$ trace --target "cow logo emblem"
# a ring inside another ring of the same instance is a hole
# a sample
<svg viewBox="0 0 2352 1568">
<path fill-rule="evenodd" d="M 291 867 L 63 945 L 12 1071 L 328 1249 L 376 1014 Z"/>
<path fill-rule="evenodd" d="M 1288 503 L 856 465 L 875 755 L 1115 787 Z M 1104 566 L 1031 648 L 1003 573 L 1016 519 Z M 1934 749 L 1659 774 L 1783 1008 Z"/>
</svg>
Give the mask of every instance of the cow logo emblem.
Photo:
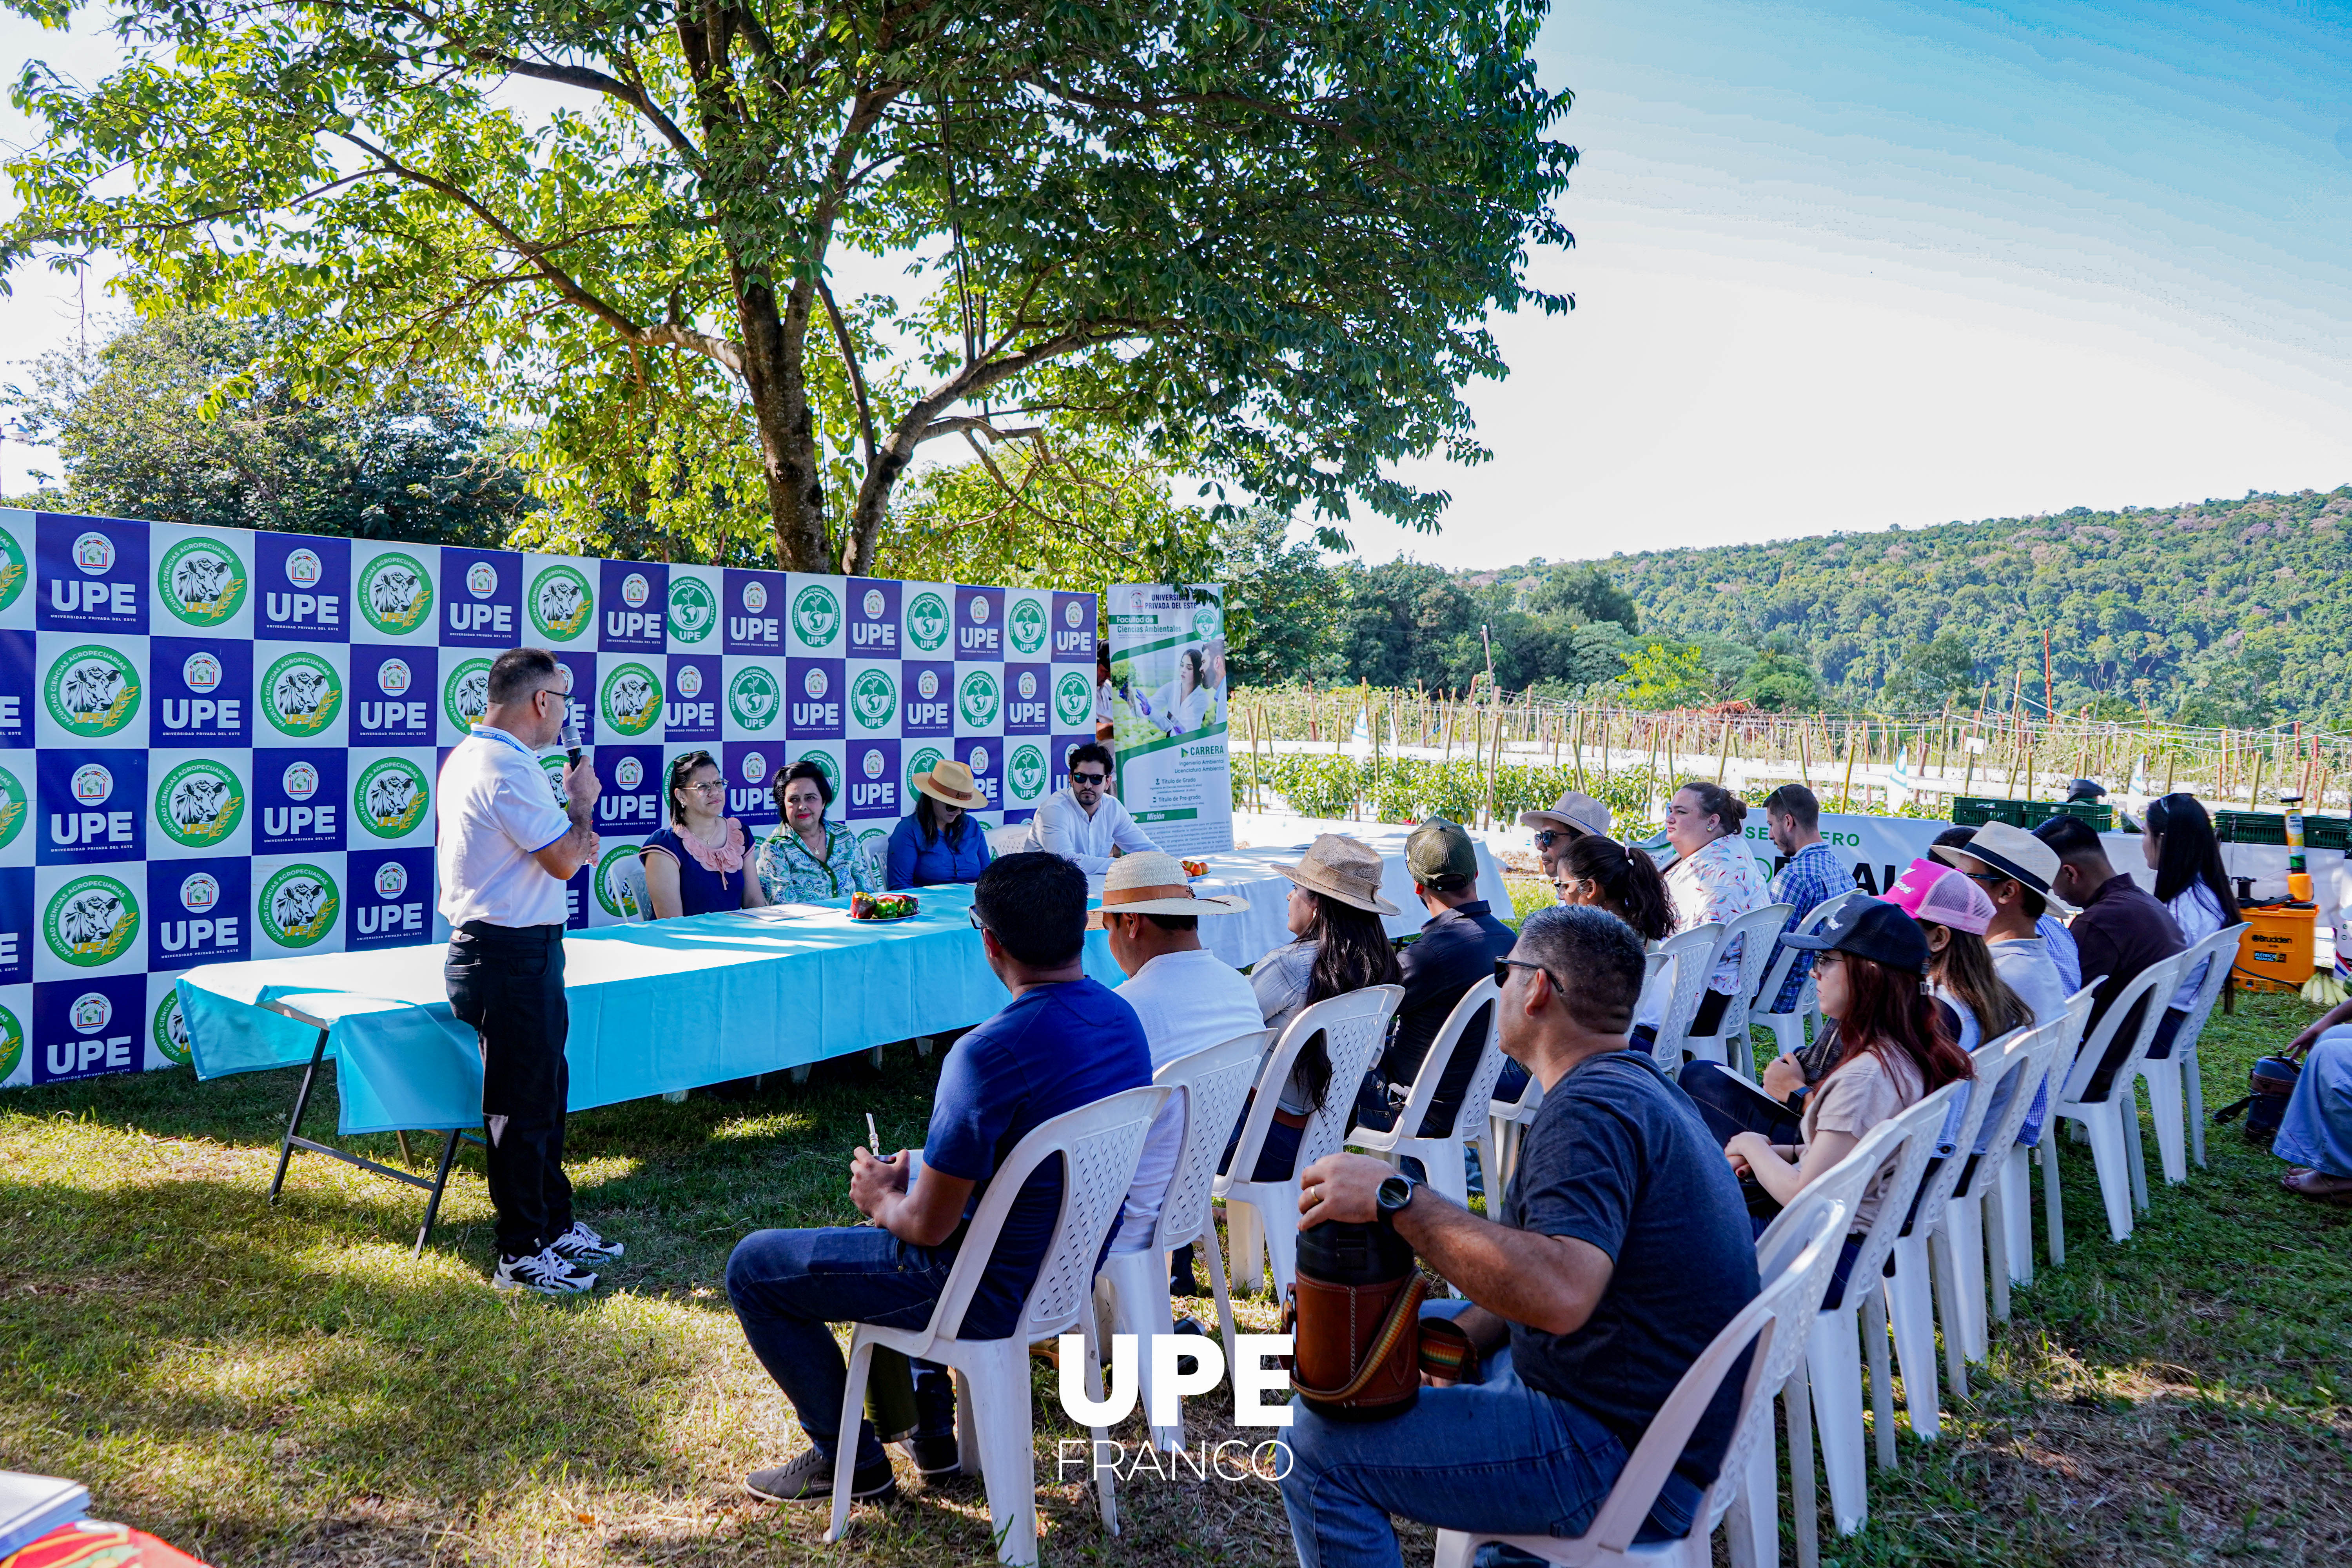
<svg viewBox="0 0 2352 1568">
<path fill-rule="evenodd" d="M 408 875 L 406 870 L 398 861 L 387 860 L 379 867 L 373 884 L 379 897 L 388 900 L 396 899 L 405 891 L 408 886 Z"/>
<path fill-rule="evenodd" d="M 603 722 L 618 734 L 634 737 L 645 734 L 660 720 L 662 706 L 661 681 L 650 668 L 641 663 L 630 662 L 619 665 L 605 676 L 601 689 L 600 706 Z"/>
<path fill-rule="evenodd" d="M 914 752 L 906 762 L 907 787 L 910 793 L 915 791 L 914 780 L 918 775 L 929 773 L 942 759 L 942 752 L 936 748 L 926 746 Z"/>
<path fill-rule="evenodd" d="M 1065 606 L 1065 620 L 1069 628 L 1075 631 L 1080 629 L 1083 621 L 1081 603 L 1074 598 Z"/>
<path fill-rule="evenodd" d="M 362 572 L 357 586 L 360 608 L 367 622 L 379 632 L 388 636 L 406 635 L 430 624 L 434 595 L 430 575 L 421 562 L 404 552 L 392 552 L 376 556 Z"/>
<path fill-rule="evenodd" d="M 879 617 L 886 608 L 886 598 L 878 588 L 868 588 L 865 593 L 861 601 L 865 616 L 870 619 Z"/>
<path fill-rule="evenodd" d="M 262 681 L 260 693 L 262 710 L 274 728 L 291 738 L 306 739 L 319 736 L 328 729 L 340 706 L 342 692 L 340 677 L 325 659 L 310 652 L 296 652 L 281 658 L 269 668 Z"/>
<path fill-rule="evenodd" d="M 0 1082 L 4 1080 L 14 1072 L 23 1057 L 24 1038 L 22 1025 L 12 1011 L 0 1005 Z M 5 601 L 0 601 L 0 607 L 5 607 Z"/>
<path fill-rule="evenodd" d="M 218 847 L 228 840 L 241 821 L 247 796 L 240 780 L 227 764 L 209 758 L 198 758 L 183 763 L 165 773 L 155 793 L 156 820 L 167 837 L 182 847 L 199 849 Z"/>
<path fill-rule="evenodd" d="M 1034 671 L 1024 670 L 1020 676 L 1018 683 L 1019 695 L 1024 700 L 1034 700 L 1037 693 L 1037 679 Z"/>
<path fill-rule="evenodd" d="M 67 651 L 51 667 L 45 683 L 45 699 L 51 719 L 68 733 L 80 739 L 97 739 L 117 734 L 128 726 L 138 711 L 142 684 L 139 674 L 129 659 L 113 648 L 100 645 L 84 645 Z"/>
<path fill-rule="evenodd" d="M 1035 745 L 1024 744 L 1015 749 L 1007 759 L 1007 778 L 1015 799 L 1033 801 L 1041 795 L 1045 778 L 1045 757 Z"/>
<path fill-rule="evenodd" d="M 131 950 L 140 924 L 140 910 L 131 888 L 109 875 L 89 875 L 68 881 L 51 898 L 44 915 L 43 934 L 50 952 L 58 960 L 78 968 L 94 968 L 111 963 Z"/>
<path fill-rule="evenodd" d="M 967 726 L 975 729 L 993 723 L 996 720 L 1000 702 L 1000 689 L 995 677 L 987 670 L 976 668 L 965 674 L 959 686 L 957 699 L 961 714 Z"/>
<path fill-rule="evenodd" d="M 1034 654 L 1044 647 L 1046 638 L 1046 622 L 1043 608 L 1035 599 L 1024 598 L 1015 602 L 1008 619 L 1008 636 L 1015 650 L 1026 654 Z"/>
<path fill-rule="evenodd" d="M 622 879 L 616 873 L 625 864 L 635 863 L 640 855 L 636 845 L 619 845 L 607 851 L 598 864 L 593 879 L 596 900 L 608 915 L 619 920 L 641 919 L 646 912 L 639 908 L 635 887 Z"/>
<path fill-rule="evenodd" d="M 861 672 L 852 685 L 849 706 L 853 716 L 860 726 L 871 730 L 885 727 L 896 712 L 898 700 L 895 687 L 888 675 L 881 669 L 869 668 Z"/>
<path fill-rule="evenodd" d="M 11 771 L 0 767 L 0 847 L 5 847 L 15 840 L 29 816 L 29 801 L 23 784 Z"/>
<path fill-rule="evenodd" d="M 323 564 L 320 556 L 313 551 L 304 548 L 291 552 L 285 562 L 285 574 L 289 584 L 297 588 L 309 588 L 317 585 L 323 577 Z"/>
<path fill-rule="evenodd" d="M 698 698 L 701 693 L 704 679 L 701 669 L 693 664 L 686 664 L 674 673 L 673 684 L 678 695 L 688 700 Z"/>
<path fill-rule="evenodd" d="M 837 795 L 842 782 L 840 765 L 832 755 L 824 752 L 813 750 L 803 754 L 799 761 L 813 763 L 824 776 L 828 790 Z"/>
<path fill-rule="evenodd" d="M 183 623 L 198 627 L 218 627 L 235 616 L 246 599 L 248 584 L 243 563 L 228 545 L 217 540 L 201 537 L 184 540 L 163 553 L 157 569 L 157 590 L 163 605 Z"/>
<path fill-rule="evenodd" d="M 156 1009 L 152 1026 L 153 1042 L 160 1053 L 175 1065 L 186 1065 L 191 1061 L 192 1054 L 176 992 L 175 987 L 164 993 Z"/>
<path fill-rule="evenodd" d="M 805 647 L 820 647 L 829 645 L 839 632 L 842 617 L 839 604 L 832 591 L 822 585 L 810 584 L 794 597 L 793 607 L 793 624 L 795 634 Z"/>
<path fill-rule="evenodd" d="M 26 564 L 22 545 L 11 531 L 0 527 L 0 610 L 5 610 L 15 603 L 27 579 Z"/>
<path fill-rule="evenodd" d="M 459 731 L 467 731 L 484 718 L 488 704 L 488 682 L 491 661 L 487 658 L 473 658 L 463 662 L 451 671 L 445 683 L 443 697 L 445 711 L 452 725 Z"/>
<path fill-rule="evenodd" d="M 728 683 L 727 699 L 730 714 L 740 728 L 754 731 L 764 730 L 774 721 L 782 706 L 781 695 L 776 679 L 771 670 L 757 665 L 740 669 Z M 822 695 L 821 672 L 811 672 L 818 677 L 819 687 L 812 695 Z"/>
<path fill-rule="evenodd" d="M 1062 674 L 1056 681 L 1054 699 L 1057 721 L 1064 731 L 1076 730 L 1086 722 L 1093 703 L 1093 695 L 1086 678 L 1080 671 L 1071 670 Z"/>
<path fill-rule="evenodd" d="M 199 651 L 189 656 L 184 662 L 182 672 L 184 683 L 194 692 L 207 693 L 216 689 L 224 679 L 224 671 L 218 658 L 210 652 Z"/>
<path fill-rule="evenodd" d="M 465 580 L 467 590 L 476 599 L 486 599 L 497 593 L 499 578 L 496 567 L 488 562 L 478 562 L 468 568 Z"/>
<path fill-rule="evenodd" d="M 551 640 L 561 642 L 577 639 L 593 624 L 592 590 L 584 574 L 570 565 L 557 564 L 544 569 L 531 584 L 528 609 L 534 626 Z"/>
<path fill-rule="evenodd" d="M 216 907 L 220 897 L 220 883 L 211 873 L 198 871 L 184 879 L 180 890 L 180 898 L 184 907 L 189 912 L 201 915 Z"/>
<path fill-rule="evenodd" d="M 429 790 L 423 772 L 412 762 L 397 757 L 381 759 L 363 769 L 353 787 L 353 805 L 362 826 L 380 838 L 397 839 L 413 832 L 425 817 Z"/>
<path fill-rule="evenodd" d="M 387 697 L 398 697 L 404 695 L 410 688 L 413 679 L 412 673 L 405 662 L 397 658 L 388 658 L 378 667 L 377 682 L 381 692 Z"/>
<path fill-rule="evenodd" d="M 633 572 L 625 578 L 621 590 L 621 596 L 625 605 L 632 610 L 641 610 L 651 597 L 650 581 L 642 574 Z"/>
<path fill-rule="evenodd" d="M 88 808 L 102 805 L 111 795 L 113 782 L 110 773 L 100 763 L 89 763 L 77 769 L 71 776 L 70 791 L 77 803 Z"/>
<path fill-rule="evenodd" d="M 266 880 L 256 905 L 257 921 L 271 942 L 281 948 L 302 948 L 315 945 L 333 929 L 339 910 L 339 893 L 333 879 L 322 868 L 307 863 L 284 867 Z"/>
<path fill-rule="evenodd" d="M 688 575 L 675 578 L 670 584 L 668 599 L 668 625 L 672 635 L 683 643 L 698 643 L 708 637 L 717 622 L 717 605 L 708 585 L 698 578 Z"/>
<path fill-rule="evenodd" d="M 906 627 L 909 641 L 918 650 L 927 652 L 936 651 L 946 645 L 950 629 L 948 610 L 939 594 L 927 592 L 916 595 L 908 605 L 906 613 Z"/>
<path fill-rule="evenodd" d="M 638 758 L 632 756 L 623 756 L 614 768 L 614 783 L 623 791 L 635 791 L 644 780 L 644 767 Z"/>
<path fill-rule="evenodd" d="M 768 601 L 767 589 L 764 584 L 755 579 L 744 584 L 741 597 L 742 607 L 748 612 L 756 615 L 765 610 Z"/>
<path fill-rule="evenodd" d="M 77 568 L 86 575 L 101 576 L 112 569 L 116 557 L 115 548 L 110 539 L 101 532 L 89 531 L 79 536 L 72 546 L 71 558 Z"/>
</svg>

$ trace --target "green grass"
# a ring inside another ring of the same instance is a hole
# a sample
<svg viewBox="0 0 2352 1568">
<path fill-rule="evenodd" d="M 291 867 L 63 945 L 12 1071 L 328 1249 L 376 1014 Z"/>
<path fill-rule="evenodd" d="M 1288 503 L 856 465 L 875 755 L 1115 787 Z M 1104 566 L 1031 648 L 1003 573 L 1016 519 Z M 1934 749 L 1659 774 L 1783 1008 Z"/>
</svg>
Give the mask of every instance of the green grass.
<svg viewBox="0 0 2352 1568">
<path fill-rule="evenodd" d="M 842 1172 L 872 1110 L 887 1141 L 919 1138 L 937 1067 L 899 1052 L 882 1072 L 840 1064 L 754 1101 L 635 1102 L 573 1118 L 570 1152 L 583 1214 L 630 1245 L 608 1288 L 585 1302 L 519 1301 L 487 1289 L 489 1210 L 472 1154 L 463 1156 L 434 1249 L 410 1259 L 419 1194 L 315 1155 L 299 1158 L 279 1206 L 262 1200 L 293 1084 L 284 1072 L 200 1085 L 178 1072 L 9 1093 L 0 1104 L 0 1467 L 75 1476 L 92 1486 L 97 1513 L 142 1525 L 219 1564 L 814 1563 L 888 1566 L 992 1561 L 978 1485 L 907 1483 L 897 1506 L 865 1510 L 842 1547 L 821 1545 L 822 1515 L 749 1503 L 740 1475 L 800 1446 L 782 1402 L 742 1345 L 720 1285 L 728 1249 L 756 1226 L 849 1221 Z M 1901 1466 L 1873 1477 L 1870 1526 L 1824 1551 L 1831 1563 L 2341 1563 L 2352 1559 L 2351 1215 L 2282 1194 L 2275 1163 L 2226 1130 L 2210 1139 L 2212 1167 L 2169 1191 L 2123 1247 L 2106 1242 L 2085 1154 L 2065 1147 L 2070 1262 L 2027 1289 L 1939 1446 L 1904 1442 Z M 1141 1480 L 1120 1490 L 1126 1534 L 1106 1539 L 1081 1489 L 1053 1483 L 1054 1441 L 1068 1435 L 1042 1364 L 1036 1384 L 1048 1559 L 1279 1565 L 1292 1560 L 1278 1500 L 1265 1484 Z M 2308 1015 L 2288 997 L 2216 1019 L 2204 1046 L 2209 1103 L 2235 1099 L 2248 1061 Z M 1192 1404 L 1193 1436 L 1231 1436 L 1223 1397 Z M 392 1138 L 354 1141 L 377 1159 L 398 1159 Z M 1406 1561 L 1427 1562 L 1427 1533 L 1411 1531 Z M 1270 1329 L 1262 1300 L 1244 1314 Z"/>
</svg>

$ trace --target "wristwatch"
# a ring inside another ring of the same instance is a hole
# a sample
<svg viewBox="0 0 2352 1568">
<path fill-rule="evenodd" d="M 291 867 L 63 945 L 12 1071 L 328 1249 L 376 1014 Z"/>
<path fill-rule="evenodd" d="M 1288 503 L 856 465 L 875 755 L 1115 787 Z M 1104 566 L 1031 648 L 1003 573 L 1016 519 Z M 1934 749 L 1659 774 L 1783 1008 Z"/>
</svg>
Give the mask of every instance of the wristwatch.
<svg viewBox="0 0 2352 1568">
<path fill-rule="evenodd" d="M 1788 1110 L 1800 1116 L 1803 1115 L 1806 1100 L 1813 1091 L 1815 1085 L 1804 1084 L 1791 1091 L 1784 1102 Z"/>
<path fill-rule="evenodd" d="M 1385 1178 L 1377 1189 L 1376 1203 L 1380 1218 L 1384 1223 L 1391 1222 L 1395 1215 L 1409 1205 L 1420 1184 L 1412 1177 L 1400 1173 Z"/>
</svg>

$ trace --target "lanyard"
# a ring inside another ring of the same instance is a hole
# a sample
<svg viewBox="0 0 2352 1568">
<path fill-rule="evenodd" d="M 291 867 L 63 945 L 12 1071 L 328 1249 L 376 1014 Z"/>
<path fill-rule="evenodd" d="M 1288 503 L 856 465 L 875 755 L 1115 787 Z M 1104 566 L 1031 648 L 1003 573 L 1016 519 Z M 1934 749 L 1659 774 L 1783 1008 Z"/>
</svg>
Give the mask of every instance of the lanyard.
<svg viewBox="0 0 2352 1568">
<path fill-rule="evenodd" d="M 476 724 L 470 727 L 470 733 L 475 737 L 497 741 L 516 750 L 536 765 L 538 761 L 537 754 L 524 745 L 516 738 L 500 730 Z"/>
</svg>

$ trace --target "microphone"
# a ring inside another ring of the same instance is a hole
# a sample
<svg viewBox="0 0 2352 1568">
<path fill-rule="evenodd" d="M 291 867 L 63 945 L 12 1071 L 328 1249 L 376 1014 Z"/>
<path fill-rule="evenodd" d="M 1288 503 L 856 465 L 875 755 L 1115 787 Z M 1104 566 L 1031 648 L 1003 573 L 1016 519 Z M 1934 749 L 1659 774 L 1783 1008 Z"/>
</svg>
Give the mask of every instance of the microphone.
<svg viewBox="0 0 2352 1568">
<path fill-rule="evenodd" d="M 565 748 L 570 764 L 576 766 L 582 763 L 582 748 L 579 726 L 571 714 L 568 698 L 566 703 L 566 716 L 562 733 L 562 743 Z"/>
</svg>

